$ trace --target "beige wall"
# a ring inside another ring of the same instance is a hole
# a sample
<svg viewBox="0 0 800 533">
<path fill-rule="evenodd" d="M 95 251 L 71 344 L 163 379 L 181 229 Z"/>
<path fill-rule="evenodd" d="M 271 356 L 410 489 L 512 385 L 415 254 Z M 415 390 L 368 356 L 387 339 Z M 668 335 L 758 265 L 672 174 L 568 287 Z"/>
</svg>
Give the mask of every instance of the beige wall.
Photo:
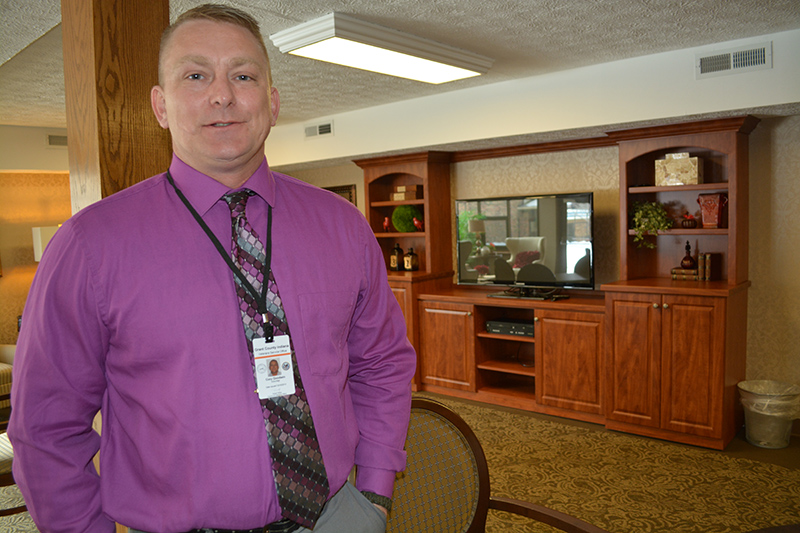
<svg viewBox="0 0 800 533">
<path fill-rule="evenodd" d="M 2 276 L 0 280 L 0 344 L 15 344 L 17 336 L 17 316 L 21 314 L 36 268 L 34 261 L 32 227 L 57 225 L 70 217 L 69 172 L 25 171 L 0 171 L 0 261 L 2 265 Z"/>
<path fill-rule="evenodd" d="M 69 170 L 68 151 L 66 147 L 54 146 L 47 146 L 47 135 L 67 135 L 66 129 L 0 125 L 0 170 L 36 170 L 65 171 Z"/>
<path fill-rule="evenodd" d="M 771 379 L 800 384 L 800 280 L 798 274 L 800 262 L 800 115 L 786 118 L 777 118 L 763 121 L 751 135 L 750 188 L 750 225 L 749 270 L 752 286 L 749 295 L 748 343 L 748 379 Z"/>
</svg>

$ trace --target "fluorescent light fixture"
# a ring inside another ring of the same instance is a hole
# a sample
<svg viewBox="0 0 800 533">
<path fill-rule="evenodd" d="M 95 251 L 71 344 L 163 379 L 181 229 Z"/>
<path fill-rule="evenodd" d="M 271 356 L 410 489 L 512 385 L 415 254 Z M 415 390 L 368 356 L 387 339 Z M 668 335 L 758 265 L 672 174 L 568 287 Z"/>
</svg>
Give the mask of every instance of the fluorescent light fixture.
<svg viewBox="0 0 800 533">
<path fill-rule="evenodd" d="M 32 227 L 33 239 L 34 257 L 35 263 L 40 261 L 45 248 L 60 226 L 49 226 L 45 227 Z"/>
<path fill-rule="evenodd" d="M 270 36 L 273 43 L 282 52 L 365 70 L 436 84 L 477 76 L 486 73 L 494 60 L 467 51 L 359 20 L 350 16 L 337 13 L 331 13 L 319 18 L 276 33 Z"/>
</svg>

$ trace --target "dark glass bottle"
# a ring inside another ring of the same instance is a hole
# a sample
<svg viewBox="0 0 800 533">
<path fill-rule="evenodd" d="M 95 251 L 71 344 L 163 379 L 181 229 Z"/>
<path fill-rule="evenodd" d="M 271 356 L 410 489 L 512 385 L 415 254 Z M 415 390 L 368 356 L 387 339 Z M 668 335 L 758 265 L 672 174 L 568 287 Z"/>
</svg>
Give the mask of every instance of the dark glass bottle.
<svg viewBox="0 0 800 533">
<path fill-rule="evenodd" d="M 419 270 L 419 261 L 418 256 L 413 250 L 413 248 L 409 248 L 409 251 L 405 254 L 404 259 L 404 269 L 408 271 L 415 271 Z"/>
<path fill-rule="evenodd" d="M 389 269 L 393 271 L 402 271 L 404 268 L 404 254 L 398 243 L 396 243 L 395 246 L 390 255 L 390 260 Z"/>
</svg>

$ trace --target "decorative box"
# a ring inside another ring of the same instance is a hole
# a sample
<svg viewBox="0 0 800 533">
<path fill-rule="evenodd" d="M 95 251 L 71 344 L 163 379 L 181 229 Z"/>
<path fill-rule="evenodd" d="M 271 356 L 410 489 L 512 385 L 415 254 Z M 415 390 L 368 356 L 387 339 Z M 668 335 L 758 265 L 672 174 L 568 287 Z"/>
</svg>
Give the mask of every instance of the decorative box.
<svg viewBox="0 0 800 533">
<path fill-rule="evenodd" d="M 697 157 L 690 157 L 688 152 L 666 154 L 665 160 L 655 160 L 655 186 L 689 185 L 702 183 L 703 171 L 702 160 Z"/>
<path fill-rule="evenodd" d="M 416 191 L 406 191 L 404 192 L 396 192 L 392 193 L 391 201 L 403 201 L 407 200 L 418 199 Z"/>
<path fill-rule="evenodd" d="M 421 190 L 418 185 L 397 185 L 394 191 L 391 195 L 391 201 L 399 201 L 410 200 L 419 198 L 419 193 Z"/>
</svg>

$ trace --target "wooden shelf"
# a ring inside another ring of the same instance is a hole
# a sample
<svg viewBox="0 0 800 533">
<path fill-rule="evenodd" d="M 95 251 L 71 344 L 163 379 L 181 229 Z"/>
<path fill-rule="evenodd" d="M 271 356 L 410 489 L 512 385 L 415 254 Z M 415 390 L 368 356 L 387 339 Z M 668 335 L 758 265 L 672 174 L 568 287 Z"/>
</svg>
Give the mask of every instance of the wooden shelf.
<svg viewBox="0 0 800 533">
<path fill-rule="evenodd" d="M 535 366 L 527 367 L 516 361 L 500 360 L 490 360 L 476 365 L 478 369 L 511 374 L 530 377 L 535 377 Z"/>
<path fill-rule="evenodd" d="M 403 238 L 425 238 L 425 232 L 403 232 L 405 233 L 397 232 L 382 232 L 380 233 L 375 233 L 375 237 L 379 239 L 384 239 L 388 238 L 392 239 Z"/>
<path fill-rule="evenodd" d="M 628 188 L 628 194 L 643 194 L 648 193 L 671 192 L 698 191 L 705 191 L 709 190 L 713 191 L 722 190 L 728 190 L 730 185 L 726 182 L 722 182 L 718 183 L 708 183 L 692 185 L 670 186 L 633 186 Z"/>
<path fill-rule="evenodd" d="M 370 202 L 370 207 L 389 207 L 405 205 L 424 205 L 425 202 L 424 199 L 413 199 L 415 200 L 392 201 L 374 201 Z"/>
<path fill-rule="evenodd" d="M 498 334 L 486 332 L 480 332 L 475 335 L 481 338 L 515 341 L 531 343 L 535 343 L 535 338 L 531 336 L 514 335 L 510 335 Z"/>
<path fill-rule="evenodd" d="M 750 285 L 749 281 L 736 285 L 731 285 L 726 281 L 693 281 L 673 280 L 669 278 L 641 278 L 629 280 L 622 280 L 603 284 L 601 288 L 605 291 L 631 293 L 670 294 L 684 294 L 689 293 L 700 296 L 706 296 L 729 297 L 740 291 L 746 290 Z"/>
<path fill-rule="evenodd" d="M 527 387 L 520 385 L 501 387 L 481 387 L 478 391 L 479 396 L 482 395 L 490 395 L 499 398 L 516 398 L 523 399 L 529 402 L 533 405 L 536 405 L 536 397 L 533 386 Z"/>
<path fill-rule="evenodd" d="M 729 235 L 729 228 L 673 228 L 675 229 L 663 230 L 658 230 L 657 235 Z M 628 235 L 635 235 L 635 231 L 631 229 L 628 230 Z M 646 233 L 646 235 L 654 235 L 650 233 Z"/>
</svg>

